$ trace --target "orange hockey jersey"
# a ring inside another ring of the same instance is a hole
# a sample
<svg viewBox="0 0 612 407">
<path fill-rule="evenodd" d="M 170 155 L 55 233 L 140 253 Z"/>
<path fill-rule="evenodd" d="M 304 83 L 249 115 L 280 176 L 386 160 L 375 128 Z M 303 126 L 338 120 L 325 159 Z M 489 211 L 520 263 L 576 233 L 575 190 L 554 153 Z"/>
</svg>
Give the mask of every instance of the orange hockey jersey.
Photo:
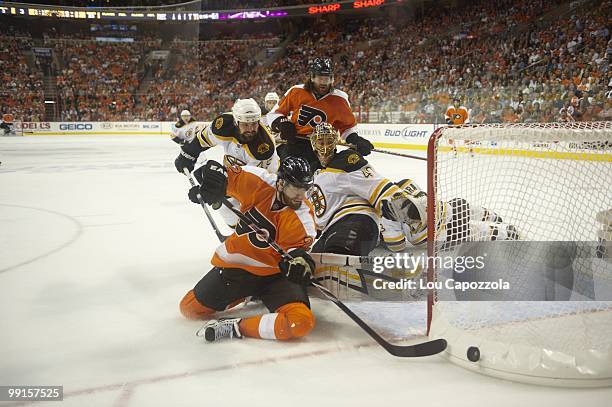
<svg viewBox="0 0 612 407">
<path fill-rule="evenodd" d="M 288 252 L 296 248 L 303 248 L 308 251 L 316 236 L 314 212 L 310 203 L 305 199 L 300 209 L 294 210 L 286 206 L 280 205 L 276 198 L 277 191 L 275 187 L 277 176 L 262 168 L 249 166 L 230 166 L 228 170 L 228 183 L 227 194 L 237 199 L 241 203 L 240 211 L 253 221 L 262 229 L 283 249 Z M 257 275 L 270 275 L 281 272 L 278 266 L 281 256 L 241 220 L 236 227 L 235 232 L 223 243 L 216 250 L 211 262 L 214 266 L 243 269 Z"/>
<path fill-rule="evenodd" d="M 345 140 L 347 136 L 356 131 L 357 124 L 348 100 L 348 96 L 345 92 L 335 89 L 318 100 L 311 92 L 304 89 L 304 85 L 297 85 L 290 88 L 272 111 L 267 114 L 266 119 L 268 123 L 272 123 L 272 121 L 281 116 L 287 116 L 295 124 L 298 135 L 307 139 L 312 132 L 315 126 L 323 122 L 328 122 L 340 132 L 342 140 Z"/>
<path fill-rule="evenodd" d="M 469 114 L 467 108 L 463 106 L 457 108 L 451 104 L 448 108 L 445 114 L 445 117 L 448 122 L 449 118 L 453 123 L 455 125 L 465 124 L 469 123 Z"/>
</svg>

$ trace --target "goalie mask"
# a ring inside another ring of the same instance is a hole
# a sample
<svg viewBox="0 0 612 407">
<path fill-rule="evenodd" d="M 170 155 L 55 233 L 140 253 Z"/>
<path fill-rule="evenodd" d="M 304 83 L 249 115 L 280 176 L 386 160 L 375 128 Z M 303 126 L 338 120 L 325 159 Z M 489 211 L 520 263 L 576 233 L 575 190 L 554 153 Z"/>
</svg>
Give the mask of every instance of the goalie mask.
<svg viewBox="0 0 612 407">
<path fill-rule="evenodd" d="M 256 136 L 259 125 L 259 121 L 261 118 L 261 109 L 255 100 L 251 98 L 247 99 L 238 99 L 232 107 L 232 114 L 234 118 L 234 121 L 239 130 L 240 140 L 243 143 L 247 143 L 253 139 Z"/>
<path fill-rule="evenodd" d="M 336 129 L 330 123 L 323 122 L 316 126 L 310 137 L 311 145 L 321 164 L 326 167 L 333 157 L 335 153 L 335 149 L 339 141 L 339 135 Z"/>
</svg>

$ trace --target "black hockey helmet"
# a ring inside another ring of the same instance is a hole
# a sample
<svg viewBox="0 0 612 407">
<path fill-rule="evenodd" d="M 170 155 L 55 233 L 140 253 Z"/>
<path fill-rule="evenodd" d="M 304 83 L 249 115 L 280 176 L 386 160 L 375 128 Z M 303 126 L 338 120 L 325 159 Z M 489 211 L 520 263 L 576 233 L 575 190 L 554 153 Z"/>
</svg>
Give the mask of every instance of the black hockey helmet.
<svg viewBox="0 0 612 407">
<path fill-rule="evenodd" d="M 331 58 L 315 58 L 313 62 L 311 63 L 309 68 L 311 75 L 333 76 L 333 66 Z"/>
<path fill-rule="evenodd" d="M 290 184 L 300 188 L 309 189 L 313 184 L 313 175 L 309 163 L 305 160 L 303 158 L 290 156 L 284 159 L 281 163 L 278 172 L 278 178 L 283 180 Z"/>
</svg>

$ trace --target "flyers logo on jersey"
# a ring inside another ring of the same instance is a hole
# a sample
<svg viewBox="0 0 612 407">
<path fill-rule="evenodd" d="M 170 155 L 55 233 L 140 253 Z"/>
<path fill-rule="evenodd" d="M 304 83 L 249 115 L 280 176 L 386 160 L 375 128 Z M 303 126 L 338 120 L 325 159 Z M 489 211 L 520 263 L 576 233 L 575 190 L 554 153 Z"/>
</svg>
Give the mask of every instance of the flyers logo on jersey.
<svg viewBox="0 0 612 407">
<path fill-rule="evenodd" d="M 301 126 L 308 126 L 315 127 L 319 124 L 327 121 L 327 114 L 323 111 L 307 105 L 302 105 L 298 113 L 298 118 L 297 123 Z"/>
<path fill-rule="evenodd" d="M 258 211 L 255 206 L 244 213 L 249 220 L 261 229 L 261 235 L 254 231 L 241 219 L 235 229 L 237 235 L 239 236 L 247 234 L 250 242 L 254 246 L 261 249 L 265 249 L 271 246 L 267 243 L 268 239 L 275 241 L 277 232 L 273 223 L 268 220 L 263 214 Z"/>
</svg>

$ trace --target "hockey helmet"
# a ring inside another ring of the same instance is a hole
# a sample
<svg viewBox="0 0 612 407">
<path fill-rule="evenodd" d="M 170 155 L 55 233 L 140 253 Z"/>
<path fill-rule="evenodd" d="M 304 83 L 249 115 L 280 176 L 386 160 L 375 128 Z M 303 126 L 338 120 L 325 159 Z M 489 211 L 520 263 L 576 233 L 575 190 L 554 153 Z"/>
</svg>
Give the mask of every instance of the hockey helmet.
<svg viewBox="0 0 612 407">
<path fill-rule="evenodd" d="M 261 118 L 261 109 L 255 100 L 251 98 L 246 99 L 238 99 L 235 103 L 232 108 L 232 112 L 234 119 L 235 123 L 242 122 L 258 122 Z"/>
<path fill-rule="evenodd" d="M 313 62 L 310 65 L 310 69 L 311 76 L 317 75 L 326 76 L 333 76 L 333 66 L 331 58 L 315 58 Z"/>
<path fill-rule="evenodd" d="M 313 175 L 309 164 L 304 158 L 289 156 L 282 161 L 278 170 L 278 179 L 282 179 L 287 183 L 299 188 L 308 189 L 313 185 Z"/>
<path fill-rule="evenodd" d="M 272 101 L 277 102 L 280 100 L 279 95 L 275 92 L 270 92 L 266 94 L 264 100 L 266 102 L 270 102 Z"/>
<path fill-rule="evenodd" d="M 310 136 L 311 145 L 319 160 L 323 166 L 327 165 L 333 156 L 336 147 L 339 141 L 339 135 L 337 130 L 330 124 L 326 122 L 322 122 L 315 127 L 313 132 Z"/>
<path fill-rule="evenodd" d="M 185 109 L 186 110 L 182 110 L 180 114 L 180 118 L 185 122 L 187 122 L 191 119 L 191 115 L 190 111 Z"/>
</svg>

